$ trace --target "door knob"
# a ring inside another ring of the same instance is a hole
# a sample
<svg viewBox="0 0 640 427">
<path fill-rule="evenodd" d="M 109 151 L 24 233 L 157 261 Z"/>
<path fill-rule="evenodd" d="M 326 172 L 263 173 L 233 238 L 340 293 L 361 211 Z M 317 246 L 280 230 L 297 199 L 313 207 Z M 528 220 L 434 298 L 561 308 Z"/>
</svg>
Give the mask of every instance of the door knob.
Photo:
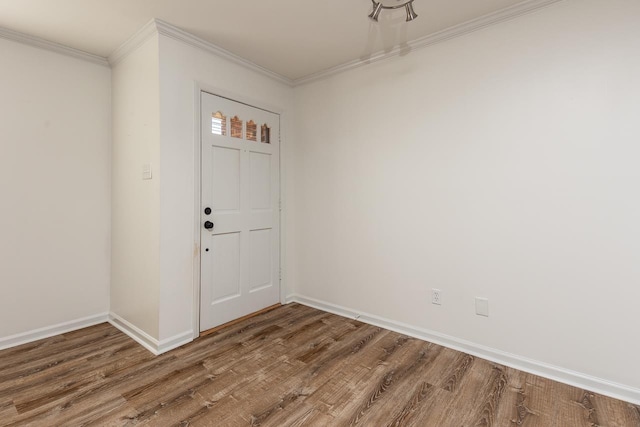
<svg viewBox="0 0 640 427">
<path fill-rule="evenodd" d="M 204 224 L 204 228 L 209 230 L 214 228 L 214 223 L 213 223 L 210 221 L 206 221 Z"/>
</svg>

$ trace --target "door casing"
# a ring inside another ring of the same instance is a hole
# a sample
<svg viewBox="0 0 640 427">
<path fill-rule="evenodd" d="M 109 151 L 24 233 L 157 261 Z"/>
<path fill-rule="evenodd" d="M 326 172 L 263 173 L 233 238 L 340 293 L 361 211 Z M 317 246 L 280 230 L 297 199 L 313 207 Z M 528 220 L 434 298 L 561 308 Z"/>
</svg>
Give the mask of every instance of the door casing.
<svg viewBox="0 0 640 427">
<path fill-rule="evenodd" d="M 201 215 L 200 211 L 201 205 L 201 160 L 202 156 L 201 147 L 201 91 L 275 113 L 280 116 L 280 140 L 279 161 L 280 169 L 279 173 L 280 201 L 279 207 L 280 211 L 280 233 L 279 237 L 280 247 L 280 304 L 287 304 L 287 292 L 285 272 L 286 240 L 285 218 L 286 214 L 286 195 L 282 183 L 285 182 L 286 166 L 284 161 L 283 150 L 285 146 L 286 134 L 283 124 L 287 123 L 286 112 L 283 108 L 221 88 L 209 85 L 205 83 L 196 81 L 194 85 L 194 158 L 194 218 L 193 239 L 194 243 L 193 262 L 193 286 L 192 323 L 193 339 L 199 338 L 200 334 L 201 254 Z"/>
</svg>

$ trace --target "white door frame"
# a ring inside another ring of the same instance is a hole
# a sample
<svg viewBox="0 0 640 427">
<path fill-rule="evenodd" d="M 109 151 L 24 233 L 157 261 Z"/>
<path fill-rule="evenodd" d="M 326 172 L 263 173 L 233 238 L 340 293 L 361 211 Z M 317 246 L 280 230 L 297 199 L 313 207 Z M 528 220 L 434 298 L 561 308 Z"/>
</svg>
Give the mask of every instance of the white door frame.
<svg viewBox="0 0 640 427">
<path fill-rule="evenodd" d="M 193 316 L 192 323 L 194 340 L 200 336 L 200 324 L 201 248 L 201 212 L 201 135 L 201 92 L 205 92 L 278 114 L 280 118 L 280 136 L 279 158 L 280 172 L 279 176 L 280 194 L 280 233 L 279 237 L 280 247 L 280 303 L 285 304 L 287 299 L 285 273 L 285 241 L 286 231 L 284 226 L 286 214 L 285 192 L 283 185 L 286 168 L 283 155 L 282 155 L 285 138 L 285 133 L 283 123 L 286 123 L 286 112 L 282 108 L 220 88 L 196 81 L 194 85 L 194 176 L 194 226 L 193 235 L 194 247 L 193 270 Z"/>
</svg>

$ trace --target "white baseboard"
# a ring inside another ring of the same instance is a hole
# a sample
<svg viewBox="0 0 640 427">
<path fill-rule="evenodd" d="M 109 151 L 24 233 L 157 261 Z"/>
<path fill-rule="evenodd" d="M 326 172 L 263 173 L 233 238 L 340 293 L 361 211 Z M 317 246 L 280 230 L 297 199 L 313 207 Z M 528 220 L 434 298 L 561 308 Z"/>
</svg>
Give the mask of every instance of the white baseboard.
<svg viewBox="0 0 640 427">
<path fill-rule="evenodd" d="M 356 319 L 365 323 L 380 327 L 453 349 L 493 362 L 593 392 L 632 403 L 636 405 L 640 404 L 640 389 L 613 382 L 542 362 L 488 347 L 447 335 L 373 315 L 312 298 L 306 297 L 296 294 L 287 295 L 287 303 L 295 302 L 321 310 L 349 318 Z"/>
<path fill-rule="evenodd" d="M 0 350 L 9 348 L 28 343 L 53 336 L 100 324 L 108 321 L 108 312 L 86 317 L 30 331 L 0 338 Z"/>
<path fill-rule="evenodd" d="M 158 346 L 159 348 L 159 341 L 115 313 L 111 312 L 109 315 L 109 323 L 124 333 L 144 347 L 149 351 L 155 355 L 159 355 Z"/>
<path fill-rule="evenodd" d="M 160 341 L 151 336 L 115 313 L 111 312 L 108 317 L 108 321 L 114 326 L 144 347 L 149 351 L 155 355 L 159 355 L 193 341 L 193 331 L 189 330 L 169 338 Z"/>
<path fill-rule="evenodd" d="M 166 339 L 160 341 L 158 347 L 158 353 L 162 354 L 186 344 L 193 341 L 193 331 L 189 330 Z"/>
</svg>

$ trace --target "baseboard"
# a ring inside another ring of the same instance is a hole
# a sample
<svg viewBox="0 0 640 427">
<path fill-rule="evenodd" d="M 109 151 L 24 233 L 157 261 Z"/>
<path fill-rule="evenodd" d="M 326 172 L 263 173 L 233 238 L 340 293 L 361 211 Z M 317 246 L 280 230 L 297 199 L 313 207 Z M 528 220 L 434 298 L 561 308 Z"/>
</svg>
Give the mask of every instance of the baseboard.
<svg viewBox="0 0 640 427">
<path fill-rule="evenodd" d="M 160 341 L 151 336 L 128 321 L 115 313 L 111 312 L 108 317 L 108 321 L 115 327 L 130 337 L 156 356 L 167 352 L 178 347 L 193 341 L 193 331 L 187 331 L 166 339 Z"/>
<path fill-rule="evenodd" d="M 613 382 L 535 360 L 512 354 L 447 335 L 384 318 L 372 314 L 364 313 L 345 307 L 296 294 L 287 295 L 287 303 L 294 302 L 345 317 L 359 320 L 365 323 L 380 327 L 460 351 L 493 362 L 593 392 L 632 403 L 636 405 L 640 404 L 640 389 Z"/>
<path fill-rule="evenodd" d="M 95 315 L 86 317 L 66 322 L 13 335 L 6 337 L 0 338 L 0 350 L 2 350 L 53 336 L 58 335 L 96 325 L 97 324 L 108 322 L 108 312 Z"/>
<path fill-rule="evenodd" d="M 159 341 L 148 334 L 117 314 L 111 312 L 109 315 L 109 323 L 127 335 L 155 355 L 159 355 Z"/>
<path fill-rule="evenodd" d="M 160 341 L 158 347 L 158 354 L 162 354 L 186 344 L 193 341 L 193 331 L 189 330 L 166 339 Z"/>
</svg>

